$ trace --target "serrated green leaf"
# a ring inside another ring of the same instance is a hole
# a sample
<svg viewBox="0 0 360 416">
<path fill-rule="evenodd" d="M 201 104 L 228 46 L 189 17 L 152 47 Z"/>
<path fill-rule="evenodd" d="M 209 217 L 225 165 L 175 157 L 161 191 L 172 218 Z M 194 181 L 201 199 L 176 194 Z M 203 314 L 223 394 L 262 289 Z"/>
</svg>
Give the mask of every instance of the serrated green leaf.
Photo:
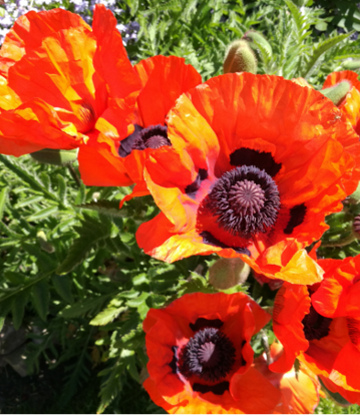
<svg viewBox="0 0 360 416">
<path fill-rule="evenodd" d="M 112 368 L 108 368 L 100 372 L 99 375 L 104 377 L 104 381 L 102 383 L 100 391 L 100 395 L 101 401 L 97 411 L 98 415 L 104 412 L 106 408 L 115 398 L 120 392 L 123 384 L 123 380 L 122 380 L 125 369 L 123 360 L 118 359 L 115 363 Z"/>
<path fill-rule="evenodd" d="M 84 184 L 82 183 L 81 183 L 76 197 L 74 203 L 76 205 L 80 205 L 84 203 L 86 198 L 86 188 Z"/>
<path fill-rule="evenodd" d="M 110 305 L 105 309 L 98 314 L 90 321 L 90 325 L 97 326 L 102 326 L 114 321 L 119 315 L 127 309 L 125 306 L 119 307 L 112 306 L 110 301 Z"/>
<path fill-rule="evenodd" d="M 60 296 L 67 302 L 72 304 L 74 301 L 71 289 L 72 283 L 70 277 L 66 276 L 62 276 L 54 275 L 52 278 L 52 282 L 54 285 L 55 289 Z"/>
<path fill-rule="evenodd" d="M 99 200 L 99 201 L 87 203 L 88 204 L 79 205 L 78 208 L 93 210 L 105 215 L 112 217 L 128 217 L 129 213 L 128 212 L 125 208 L 120 209 L 119 206 L 119 201 L 113 201 Z"/>
<path fill-rule="evenodd" d="M 298 7 L 290 0 L 285 0 L 285 2 L 288 7 L 293 18 L 293 20 L 296 26 L 298 33 L 301 33 L 303 29 L 303 16 L 300 11 Z"/>
<path fill-rule="evenodd" d="M 147 298 L 148 298 L 150 294 L 146 292 L 142 292 L 140 296 L 136 297 L 137 298 L 130 299 L 127 301 L 127 305 L 130 307 L 135 307 L 135 308 L 139 307 L 142 303 L 144 303 Z"/>
<path fill-rule="evenodd" d="M 305 67 L 302 71 L 300 76 L 304 78 L 309 74 L 314 67 L 319 58 L 328 50 L 337 45 L 347 38 L 353 34 L 353 32 L 349 32 L 351 33 L 341 34 L 327 39 L 317 44 L 313 50 L 308 62 Z"/>
<path fill-rule="evenodd" d="M 47 172 L 41 171 L 43 172 L 40 172 L 39 176 L 45 188 L 50 192 L 51 192 L 51 181 L 49 176 Z"/>
<path fill-rule="evenodd" d="M 24 274 L 18 272 L 7 270 L 5 270 L 4 273 L 5 280 L 10 282 L 16 285 L 20 285 L 24 284 L 25 281 L 28 280 L 28 277 Z"/>
<path fill-rule="evenodd" d="M 4 187 L 0 192 L 0 220 L 2 219 L 5 207 L 5 204 L 7 200 L 9 187 Z"/>
<path fill-rule="evenodd" d="M 28 222 L 41 220 L 45 218 L 47 218 L 58 211 L 58 206 L 51 206 L 36 212 L 26 218 Z"/>
<path fill-rule="evenodd" d="M 88 254 L 92 248 L 96 247 L 99 242 L 109 236 L 111 231 L 111 222 L 97 222 L 90 217 L 83 221 L 81 227 L 78 227 L 78 231 L 80 235 L 73 243 L 72 247 L 70 247 L 68 254 L 61 264 L 59 266 L 57 270 L 57 274 L 65 274 L 71 271 L 86 259 Z"/>
<path fill-rule="evenodd" d="M 32 206 L 38 202 L 43 201 L 43 197 L 41 196 L 30 196 L 32 197 L 22 199 L 17 203 L 15 204 L 14 208 L 18 209 L 21 208 L 28 206 Z"/>
<path fill-rule="evenodd" d="M 21 326 L 23 320 L 25 308 L 26 304 L 28 303 L 29 293 L 28 291 L 24 291 L 22 292 L 17 294 L 17 296 L 13 298 L 12 302 L 11 303 L 11 309 L 13 321 L 13 324 L 15 329 L 19 329 Z"/>
<path fill-rule="evenodd" d="M 2 331 L 5 321 L 5 316 L 0 316 L 0 332 Z"/>
<path fill-rule="evenodd" d="M 50 298 L 48 282 L 42 281 L 33 286 L 32 291 L 32 303 L 40 317 L 44 321 L 46 321 L 47 316 L 49 308 L 49 304 Z"/>
<path fill-rule="evenodd" d="M 56 176 L 58 188 L 59 201 L 60 200 L 65 206 L 66 202 L 66 198 L 67 186 L 65 181 L 62 175 L 58 174 Z"/>
<path fill-rule="evenodd" d="M 109 299 L 109 295 L 102 295 L 104 296 L 95 297 L 87 299 L 82 300 L 62 310 L 59 315 L 66 319 L 76 318 L 87 315 L 87 313 L 96 311 Z"/>
</svg>

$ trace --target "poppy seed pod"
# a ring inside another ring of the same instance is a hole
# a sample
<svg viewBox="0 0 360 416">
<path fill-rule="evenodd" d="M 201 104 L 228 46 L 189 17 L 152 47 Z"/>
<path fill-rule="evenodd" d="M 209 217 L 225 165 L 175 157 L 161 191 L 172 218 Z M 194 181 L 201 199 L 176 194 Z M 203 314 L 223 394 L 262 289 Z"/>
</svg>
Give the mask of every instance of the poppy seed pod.
<svg viewBox="0 0 360 416">
<path fill-rule="evenodd" d="M 238 40 L 231 43 L 226 53 L 223 66 L 223 72 L 225 73 L 244 72 L 248 72 L 256 74 L 257 70 L 257 61 L 254 53 L 246 40 Z"/>
</svg>

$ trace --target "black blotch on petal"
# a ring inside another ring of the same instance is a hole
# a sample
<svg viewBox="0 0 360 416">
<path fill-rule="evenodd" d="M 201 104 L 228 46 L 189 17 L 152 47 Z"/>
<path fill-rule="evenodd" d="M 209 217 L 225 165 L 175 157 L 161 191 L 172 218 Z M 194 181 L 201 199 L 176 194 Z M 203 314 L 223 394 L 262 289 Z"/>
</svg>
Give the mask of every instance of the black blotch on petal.
<svg viewBox="0 0 360 416">
<path fill-rule="evenodd" d="M 176 357 L 178 347 L 174 346 L 172 347 L 173 357 L 173 358 L 169 365 L 171 367 L 172 371 L 172 373 L 177 374 L 178 372 L 178 364 L 177 366 L 178 361 L 177 356 Z"/>
<path fill-rule="evenodd" d="M 207 385 L 198 383 L 194 383 L 192 387 L 194 391 L 204 394 L 205 393 L 211 392 L 216 395 L 221 395 L 225 393 L 225 392 L 229 390 L 229 381 L 225 381 L 214 385 Z"/>
<path fill-rule="evenodd" d="M 230 156 L 230 164 L 233 166 L 241 166 L 245 165 L 250 166 L 255 166 L 262 170 L 265 170 L 267 174 L 273 177 L 278 173 L 281 168 L 281 163 L 276 163 L 273 158 L 272 154 L 269 152 L 261 152 L 253 149 L 245 148 L 241 148 L 234 151 Z"/>
<path fill-rule="evenodd" d="M 133 147 L 135 143 L 138 139 L 140 135 L 140 133 L 143 129 L 142 127 L 136 124 L 134 125 L 135 129 L 134 132 L 120 142 L 120 146 L 118 150 L 118 153 L 120 157 L 125 157 L 129 155 L 133 149 Z"/>
<path fill-rule="evenodd" d="M 192 323 L 189 324 L 189 327 L 195 332 L 200 330 L 206 327 L 212 327 L 217 328 L 219 329 L 223 324 L 223 322 L 219 319 L 212 319 L 212 320 L 204 318 L 198 318 L 194 324 Z"/>
<path fill-rule="evenodd" d="M 319 340 L 329 335 L 330 330 L 330 326 L 332 319 L 321 315 L 316 311 L 312 305 L 311 305 L 309 313 L 303 318 L 302 323 L 304 327 L 304 332 L 305 338 L 309 341 L 315 340 Z"/>
<path fill-rule="evenodd" d="M 197 191 L 200 187 L 201 183 L 201 181 L 207 179 L 208 175 L 208 173 L 206 169 L 199 169 L 197 176 L 194 182 L 186 187 L 185 189 L 185 193 L 191 197 L 194 198 Z"/>
<path fill-rule="evenodd" d="M 249 256 L 251 256 L 250 252 L 247 248 L 243 247 L 235 247 L 229 246 L 223 243 L 219 240 L 214 237 L 211 233 L 207 231 L 204 231 L 199 234 L 203 238 L 203 242 L 206 244 L 217 246 L 221 248 L 230 248 L 240 254 L 245 254 Z"/>
<path fill-rule="evenodd" d="M 306 213 L 306 205 L 303 203 L 290 208 L 290 218 L 286 227 L 284 230 L 285 235 L 286 234 L 291 234 L 296 226 L 300 225 L 304 220 Z"/>
</svg>

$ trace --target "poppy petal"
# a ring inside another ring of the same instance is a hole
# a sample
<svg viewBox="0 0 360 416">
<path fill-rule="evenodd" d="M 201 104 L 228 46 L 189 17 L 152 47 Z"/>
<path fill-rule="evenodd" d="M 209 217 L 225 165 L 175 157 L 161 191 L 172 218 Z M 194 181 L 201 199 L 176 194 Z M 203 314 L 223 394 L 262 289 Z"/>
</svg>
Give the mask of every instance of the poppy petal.
<svg viewBox="0 0 360 416">
<path fill-rule="evenodd" d="M 173 56 L 167 57 L 159 55 L 141 61 L 135 65 L 135 69 L 139 76 L 143 87 L 138 97 L 138 102 L 140 118 L 144 127 L 152 125 L 163 124 L 166 115 L 177 99 L 181 94 L 189 89 L 194 87 L 202 82 L 200 74 L 190 65 L 185 65 L 185 59 Z"/>
<path fill-rule="evenodd" d="M 281 354 L 277 356 L 276 361 L 269 366 L 271 371 L 280 372 L 284 373 L 290 370 L 294 363 L 295 359 L 300 353 L 308 349 L 309 343 L 306 339 L 304 333 L 304 329 L 302 321 L 309 312 L 310 306 L 310 297 L 306 286 L 300 285 L 294 285 L 284 284 L 279 290 L 275 298 L 273 314 L 273 329 L 276 336 L 283 345 L 283 349 Z"/>
<path fill-rule="evenodd" d="M 81 28 L 90 29 L 87 23 L 78 15 L 63 9 L 59 8 L 40 12 L 31 11 L 19 17 L 14 24 L 6 36 L 1 48 L 0 56 L 8 61 L 4 68 L 1 64 L 1 69 L 2 75 L 7 76 L 8 67 L 20 60 L 23 55 L 28 51 L 39 47 L 44 39 L 55 34 L 59 31 L 71 28 Z"/>
<path fill-rule="evenodd" d="M 115 17 L 111 11 L 106 9 L 103 4 L 97 4 L 94 11 L 93 22 L 93 33 L 97 41 L 98 46 L 94 56 L 94 64 L 97 70 L 100 71 L 109 86 L 112 95 L 117 98 L 124 98 L 132 93 L 136 93 L 141 89 L 140 81 L 128 58 L 127 53 L 122 41 L 122 37 L 116 27 L 118 23 Z"/>
<path fill-rule="evenodd" d="M 236 374 L 232 379 L 230 387 L 231 393 L 236 400 L 242 403 L 242 409 L 246 414 L 259 413 L 272 413 L 272 412 L 279 401 L 281 397 L 280 391 L 269 382 L 260 372 L 253 368 L 252 368 L 244 374 Z"/>
</svg>

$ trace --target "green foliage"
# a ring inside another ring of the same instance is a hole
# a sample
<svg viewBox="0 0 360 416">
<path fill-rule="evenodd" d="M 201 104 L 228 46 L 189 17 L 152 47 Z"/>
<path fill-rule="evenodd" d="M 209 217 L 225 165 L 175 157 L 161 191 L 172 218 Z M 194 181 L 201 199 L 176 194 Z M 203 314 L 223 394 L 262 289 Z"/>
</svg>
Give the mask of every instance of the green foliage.
<svg viewBox="0 0 360 416">
<path fill-rule="evenodd" d="M 76 165 L 61 166 L 40 164 L 30 157 L 13 158 L 0 155 L 0 329 L 7 319 L 16 329 L 25 328 L 29 339 L 26 352 L 28 372 L 34 375 L 43 366 L 56 372 L 63 368 L 57 403 L 51 411 L 62 413 L 81 395 L 84 386 L 89 386 L 94 373 L 98 373 L 99 397 L 91 397 L 98 412 L 149 413 L 161 412 L 149 399 L 139 385 L 146 376 L 146 357 L 142 324 L 149 308 L 160 308 L 184 294 L 199 291 L 212 294 L 217 291 L 209 284 L 208 270 L 215 258 L 197 256 L 168 265 L 146 256 L 137 246 L 134 235 L 139 224 L 152 218 L 158 212 L 150 196 L 131 200 L 120 210 L 119 203 L 130 190 L 126 188 L 110 188 L 87 187 L 80 182 Z M 281 75 L 289 79 L 302 76 L 319 89 L 328 73 L 342 68 L 342 61 L 360 57 L 359 41 L 354 38 L 352 30 L 358 30 L 359 14 L 344 14 L 344 23 L 331 15 L 331 8 L 323 3 L 304 0 L 261 0 L 256 2 L 221 0 L 127 0 L 122 3 L 121 23 L 136 21 L 141 25 L 137 42 L 129 43 L 127 50 L 133 62 L 158 54 L 182 56 L 201 73 L 204 80 L 221 73 L 225 51 L 232 41 L 244 38 L 250 43 L 257 56 L 260 73 Z M 355 216 L 360 214 L 359 204 L 349 200 L 343 211 L 328 217 L 329 230 L 325 234 L 319 252 L 320 256 L 342 258 L 360 253 L 359 245 L 353 234 L 352 226 Z M 246 283 L 230 288 L 225 293 L 247 292 L 263 306 L 271 306 L 276 293 L 262 287 L 251 276 Z M 255 354 L 259 355 L 266 351 L 265 344 L 275 341 L 270 325 L 252 339 Z M 318 413 L 344 410 L 327 400 L 321 400 Z M 346 33 L 338 34 L 337 27 L 343 27 Z M 66 8 L 73 10 L 73 4 L 65 2 Z M 333 6 L 343 10 L 338 2 Z"/>
</svg>

